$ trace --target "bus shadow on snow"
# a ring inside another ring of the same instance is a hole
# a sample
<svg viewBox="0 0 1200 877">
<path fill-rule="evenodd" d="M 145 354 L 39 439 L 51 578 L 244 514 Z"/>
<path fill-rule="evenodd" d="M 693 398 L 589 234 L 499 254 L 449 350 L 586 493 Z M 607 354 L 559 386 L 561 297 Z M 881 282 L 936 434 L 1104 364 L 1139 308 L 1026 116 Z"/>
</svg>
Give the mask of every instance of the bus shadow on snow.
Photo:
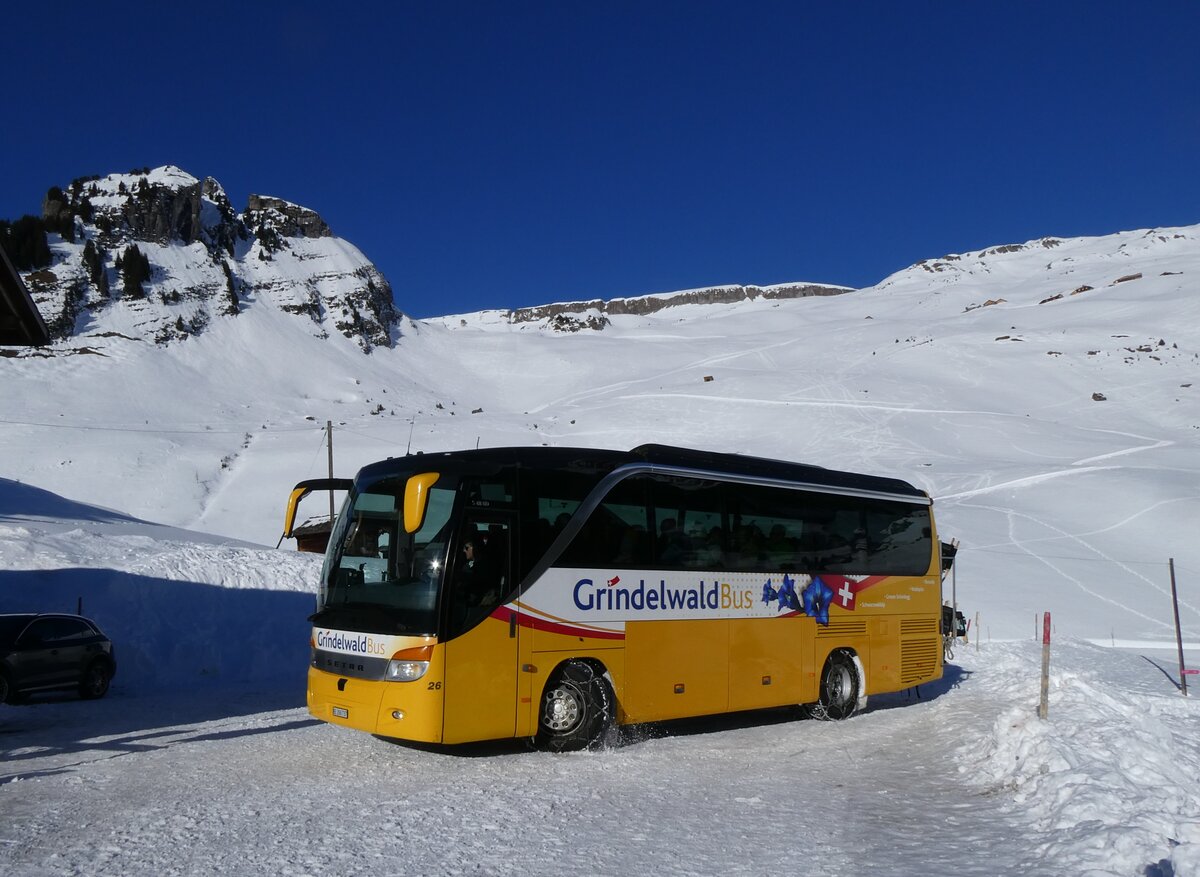
<svg viewBox="0 0 1200 877">
<path fill-rule="evenodd" d="M 812 718 L 805 706 L 786 706 L 774 708 L 728 713 L 627 726 L 617 729 L 617 739 L 613 748 L 620 748 L 666 737 L 693 736 L 764 727 L 800 721 L 820 721 Z M 942 679 L 901 691 L 870 696 L 865 710 L 861 714 L 851 717 L 849 721 L 878 712 L 902 708 L 921 702 L 935 701 L 960 685 L 972 674 L 956 665 L 945 664 Z"/>
<path fill-rule="evenodd" d="M 940 679 L 904 690 L 871 696 L 868 703 L 867 712 L 904 706 L 919 702 L 936 700 L 963 684 L 973 673 L 955 664 L 945 663 L 943 669 L 943 674 Z"/>
<path fill-rule="evenodd" d="M 805 707 L 797 705 L 710 715 L 623 726 L 613 729 L 598 750 L 618 750 L 641 745 L 665 738 L 696 737 L 727 732 L 753 729 L 811 720 Z M 867 708 L 860 716 L 907 707 L 922 702 L 931 702 L 945 695 L 965 682 L 972 673 L 954 664 L 945 664 L 942 679 L 902 691 L 870 696 Z M 490 758 L 526 754 L 534 748 L 528 738 L 508 739 L 453 745 L 417 742 L 377 736 L 380 741 L 416 752 L 467 758 Z"/>
<path fill-rule="evenodd" d="M 311 595 L 306 593 L 229 587 L 137 575 L 110 569 L 71 568 L 54 570 L 0 570 L 0 612 L 75 612 L 81 602 L 83 614 L 97 622 L 114 644 L 117 672 L 108 695 L 98 700 L 81 700 L 73 690 L 32 695 L 22 704 L 0 705 L 0 760 L 9 768 L 18 762 L 70 754 L 89 760 L 162 748 L 174 743 L 264 733 L 318 723 L 306 716 L 298 721 L 293 711 L 305 704 L 305 676 L 309 662 Z M 243 728 L 196 727 L 206 723 L 279 711 L 289 712 Z M 0 784 L 14 778 L 13 771 L 2 771 Z"/>
</svg>

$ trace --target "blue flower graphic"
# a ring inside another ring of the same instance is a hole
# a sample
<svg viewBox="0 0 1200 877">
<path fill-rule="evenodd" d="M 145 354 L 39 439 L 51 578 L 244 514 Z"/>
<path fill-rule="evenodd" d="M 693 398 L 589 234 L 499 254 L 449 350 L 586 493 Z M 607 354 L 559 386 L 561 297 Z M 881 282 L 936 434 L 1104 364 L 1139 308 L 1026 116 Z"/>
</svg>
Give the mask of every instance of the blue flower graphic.
<svg viewBox="0 0 1200 877">
<path fill-rule="evenodd" d="M 814 577 L 808 586 L 803 590 L 802 595 L 805 614 L 814 618 L 819 625 L 828 627 L 829 619 L 829 607 L 834 592 L 818 577 Z"/>
<path fill-rule="evenodd" d="M 785 574 L 778 594 L 779 606 L 779 610 L 789 609 L 797 611 L 801 608 L 800 601 L 795 590 L 795 581 Z"/>
<path fill-rule="evenodd" d="M 790 610 L 799 612 L 801 608 L 801 601 L 795 590 L 795 581 L 789 576 L 785 574 L 779 589 L 774 588 L 770 579 L 763 586 L 762 602 L 768 605 L 778 600 L 778 611 Z"/>
</svg>

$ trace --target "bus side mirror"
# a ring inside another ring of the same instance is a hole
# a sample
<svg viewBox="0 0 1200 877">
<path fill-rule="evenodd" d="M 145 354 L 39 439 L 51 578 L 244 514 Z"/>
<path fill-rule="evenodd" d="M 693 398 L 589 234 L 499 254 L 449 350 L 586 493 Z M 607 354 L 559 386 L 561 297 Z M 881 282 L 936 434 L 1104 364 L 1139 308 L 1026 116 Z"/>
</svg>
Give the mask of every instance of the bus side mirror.
<svg viewBox="0 0 1200 877">
<path fill-rule="evenodd" d="M 281 540 L 292 536 L 299 502 L 314 490 L 347 491 L 352 487 L 353 482 L 349 479 L 312 479 L 298 483 L 293 489 L 290 494 L 285 514 L 284 531 Z"/>
<path fill-rule="evenodd" d="M 415 533 L 422 527 L 428 503 L 428 490 L 439 478 L 439 473 L 429 472 L 411 476 L 406 483 L 404 501 L 404 525 L 407 533 Z"/>
<path fill-rule="evenodd" d="M 307 487 L 301 486 L 297 486 L 290 494 L 286 509 L 284 527 L 283 538 L 291 538 L 294 527 L 297 509 L 300 500 L 306 496 L 311 492 Z"/>
</svg>

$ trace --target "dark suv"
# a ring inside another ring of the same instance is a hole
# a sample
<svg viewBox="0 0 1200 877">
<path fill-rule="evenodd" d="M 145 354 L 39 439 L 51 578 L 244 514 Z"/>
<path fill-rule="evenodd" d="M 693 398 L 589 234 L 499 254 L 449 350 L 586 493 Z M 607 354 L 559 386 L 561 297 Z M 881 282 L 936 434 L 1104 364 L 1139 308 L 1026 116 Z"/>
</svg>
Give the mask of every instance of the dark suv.
<svg viewBox="0 0 1200 877">
<path fill-rule="evenodd" d="M 93 622 L 76 614 L 0 614 L 0 702 L 16 702 L 31 693 L 48 690 L 76 688 L 82 698 L 100 698 L 106 693 L 116 668 L 112 643 Z"/>
</svg>

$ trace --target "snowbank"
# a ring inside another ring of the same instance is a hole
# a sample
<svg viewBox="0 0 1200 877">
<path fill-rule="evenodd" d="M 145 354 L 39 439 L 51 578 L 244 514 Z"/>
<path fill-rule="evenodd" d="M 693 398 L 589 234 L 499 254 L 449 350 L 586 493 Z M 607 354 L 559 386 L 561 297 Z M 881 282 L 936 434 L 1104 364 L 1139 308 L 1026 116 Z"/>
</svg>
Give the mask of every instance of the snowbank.
<svg viewBox="0 0 1200 877">
<path fill-rule="evenodd" d="M 1037 718 L 1041 648 L 1035 643 L 994 645 L 978 657 L 968 651 L 966 662 L 975 666 L 971 682 L 988 690 L 1003 708 L 985 737 L 964 743 L 956 753 L 963 776 L 1005 802 L 1004 809 L 1028 828 L 1023 846 L 1029 866 L 1052 864 L 1057 872 L 1079 874 L 1200 874 L 1200 739 L 1196 734 L 1200 702 L 1179 696 L 1176 656 L 1162 647 L 1145 655 L 1117 652 L 1077 640 L 1053 644 L 1047 720 Z"/>
<path fill-rule="evenodd" d="M 96 621 L 114 642 L 118 664 L 116 687 L 138 692 L 163 688 L 178 689 L 219 682 L 257 682 L 290 679 L 301 694 L 308 658 L 309 626 L 305 618 L 313 611 L 315 583 L 320 556 L 258 548 L 217 537 L 164 527 L 0 479 L 0 612 L 82 612 Z M 14 507 L 23 501 L 24 514 Z"/>
</svg>

